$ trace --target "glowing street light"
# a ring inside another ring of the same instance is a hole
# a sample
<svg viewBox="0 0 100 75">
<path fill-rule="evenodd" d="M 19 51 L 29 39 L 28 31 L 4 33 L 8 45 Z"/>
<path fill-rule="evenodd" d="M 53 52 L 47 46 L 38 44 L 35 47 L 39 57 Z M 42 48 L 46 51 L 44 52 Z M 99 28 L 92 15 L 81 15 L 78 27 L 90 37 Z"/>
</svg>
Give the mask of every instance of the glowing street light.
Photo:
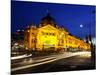
<svg viewBox="0 0 100 75">
<path fill-rule="evenodd" d="M 19 29 L 16 31 L 19 32 L 21 30 Z"/>
<path fill-rule="evenodd" d="M 26 32 L 31 32 L 29 30 Z"/>
<path fill-rule="evenodd" d="M 80 28 L 83 28 L 83 25 L 81 23 Z"/>
<path fill-rule="evenodd" d="M 81 35 L 83 35 L 82 28 L 83 28 L 83 24 L 80 24 L 81 31 Z"/>
</svg>

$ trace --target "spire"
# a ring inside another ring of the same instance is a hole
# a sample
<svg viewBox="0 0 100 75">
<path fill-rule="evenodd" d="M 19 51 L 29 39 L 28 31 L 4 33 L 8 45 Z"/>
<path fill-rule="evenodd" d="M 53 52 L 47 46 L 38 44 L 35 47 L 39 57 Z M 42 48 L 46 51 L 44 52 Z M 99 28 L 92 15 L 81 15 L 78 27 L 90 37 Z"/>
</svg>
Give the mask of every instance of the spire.
<svg viewBox="0 0 100 75">
<path fill-rule="evenodd" d="M 50 16 L 50 11 L 51 10 L 47 9 L 47 16 Z"/>
<path fill-rule="evenodd" d="M 41 19 L 40 27 L 43 26 L 50 24 L 54 26 L 55 26 L 55 20 L 51 15 L 49 9 L 46 10 L 47 15 Z"/>
</svg>

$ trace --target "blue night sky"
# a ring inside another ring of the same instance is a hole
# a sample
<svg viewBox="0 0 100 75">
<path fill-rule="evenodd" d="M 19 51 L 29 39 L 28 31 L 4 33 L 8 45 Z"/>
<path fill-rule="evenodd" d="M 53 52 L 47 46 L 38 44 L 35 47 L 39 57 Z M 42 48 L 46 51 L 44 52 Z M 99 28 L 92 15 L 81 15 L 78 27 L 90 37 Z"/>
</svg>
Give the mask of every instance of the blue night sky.
<svg viewBox="0 0 100 75">
<path fill-rule="evenodd" d="M 95 37 L 96 25 L 95 21 L 96 17 L 95 19 L 96 6 L 84 5 L 79 5 L 65 4 L 61 4 L 49 3 L 33 2 L 16 1 L 12 1 L 11 4 L 11 30 L 12 32 L 16 32 L 16 30 L 25 28 L 25 27 L 29 25 L 34 24 L 38 26 L 42 18 L 47 15 L 47 11 L 48 9 L 51 15 L 55 20 L 56 24 L 61 27 L 62 26 L 66 29 L 72 34 L 78 37 L 81 37 L 82 38 L 86 36 L 86 35 L 91 33 L 93 37 Z M 80 26 L 82 23 L 83 27 L 81 28 Z"/>
</svg>

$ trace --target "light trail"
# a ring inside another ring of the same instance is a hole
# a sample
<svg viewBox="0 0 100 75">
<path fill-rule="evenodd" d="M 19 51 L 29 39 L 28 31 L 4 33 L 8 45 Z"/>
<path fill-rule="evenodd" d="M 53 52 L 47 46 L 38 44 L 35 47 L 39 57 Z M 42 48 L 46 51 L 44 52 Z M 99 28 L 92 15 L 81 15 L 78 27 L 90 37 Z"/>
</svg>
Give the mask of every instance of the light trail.
<svg viewBox="0 0 100 75">
<path fill-rule="evenodd" d="M 17 56 L 15 57 L 11 57 L 11 60 L 14 60 L 24 58 L 32 56 L 30 55 L 32 54 L 28 55 L 24 54 L 24 55 Z"/>
<path fill-rule="evenodd" d="M 83 52 L 71 53 L 67 54 L 67 51 L 66 53 L 59 55 L 57 55 L 53 57 L 50 57 L 54 59 L 47 60 L 45 59 L 41 60 L 37 63 L 28 65 L 15 68 L 11 69 L 11 71 L 15 71 L 28 68 L 33 67 L 44 64 L 48 63 L 59 60 L 64 58 L 68 58 L 74 56 L 81 55 L 85 55 L 83 54 L 87 55 L 91 55 L 91 52 Z M 48 57 L 47 59 L 49 59 Z"/>
<path fill-rule="evenodd" d="M 32 64 L 42 62 L 48 60 L 56 58 L 54 57 L 47 57 L 49 58 L 40 59 L 42 60 L 38 59 L 39 60 L 29 59 L 28 61 L 24 60 L 23 62 L 17 63 L 13 63 L 16 65 L 20 65 L 18 64 L 22 65 L 20 64 L 27 64 L 25 63 Z"/>
</svg>

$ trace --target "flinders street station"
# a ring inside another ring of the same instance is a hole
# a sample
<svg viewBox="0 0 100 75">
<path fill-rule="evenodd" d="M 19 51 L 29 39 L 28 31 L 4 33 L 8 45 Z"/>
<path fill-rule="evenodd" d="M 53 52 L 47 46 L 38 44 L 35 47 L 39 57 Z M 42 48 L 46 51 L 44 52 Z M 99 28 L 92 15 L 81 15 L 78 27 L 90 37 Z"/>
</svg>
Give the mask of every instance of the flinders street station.
<svg viewBox="0 0 100 75">
<path fill-rule="evenodd" d="M 75 49 L 90 50 L 91 48 L 90 44 L 85 42 L 85 41 L 81 39 L 76 37 L 69 32 L 65 29 L 62 27 L 61 27 L 55 23 L 55 19 L 52 17 L 50 13 L 47 13 L 47 15 L 41 19 L 41 21 L 39 25 L 37 26 L 33 25 L 35 24 L 27 26 L 24 30 L 24 48 L 27 50 L 35 50 L 40 51 L 47 50 L 51 50 L 53 49 L 55 51 L 62 50 L 66 50 L 70 48 Z"/>
<path fill-rule="evenodd" d="M 11 59 L 11 66 L 10 64 L 11 70 L 11 72 L 8 72 L 15 75 L 18 74 L 27 74 L 40 73 L 59 72 L 76 71 L 81 70 L 92 70 L 96 69 L 96 60 L 95 62 L 96 56 L 96 31 L 95 33 L 96 23 L 95 16 L 96 16 L 95 12 L 96 12 L 95 8 L 97 8 L 95 6 L 85 5 L 56 3 L 36 2 L 16 1 L 12 1 L 11 4 L 11 37 L 10 50 L 11 56 L 10 61 Z"/>
</svg>

